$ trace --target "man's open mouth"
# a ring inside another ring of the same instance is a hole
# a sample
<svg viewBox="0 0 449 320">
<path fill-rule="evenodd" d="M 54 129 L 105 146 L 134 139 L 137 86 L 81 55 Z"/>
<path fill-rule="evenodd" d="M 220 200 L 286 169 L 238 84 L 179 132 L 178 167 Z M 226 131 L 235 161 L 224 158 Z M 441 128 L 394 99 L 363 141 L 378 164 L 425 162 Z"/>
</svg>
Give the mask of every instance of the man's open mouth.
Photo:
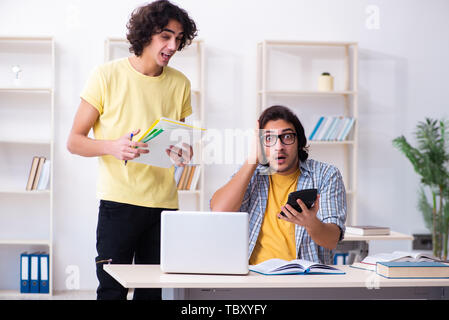
<svg viewBox="0 0 449 320">
<path fill-rule="evenodd" d="M 172 55 L 172 54 L 161 53 L 162 58 L 165 60 L 169 60 Z"/>
</svg>

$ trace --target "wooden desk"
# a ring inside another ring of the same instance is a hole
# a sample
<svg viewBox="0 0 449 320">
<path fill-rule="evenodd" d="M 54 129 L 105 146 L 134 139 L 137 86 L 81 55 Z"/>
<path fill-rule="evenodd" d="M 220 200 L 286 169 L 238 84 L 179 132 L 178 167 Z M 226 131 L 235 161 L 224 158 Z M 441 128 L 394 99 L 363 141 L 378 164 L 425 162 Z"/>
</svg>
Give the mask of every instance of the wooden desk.
<svg viewBox="0 0 449 320">
<path fill-rule="evenodd" d="M 449 299 L 449 279 L 386 279 L 370 271 L 352 268 L 346 265 L 336 266 L 347 274 L 343 275 L 297 275 L 265 276 L 251 272 L 247 275 L 216 275 L 194 274 L 169 274 L 162 272 L 159 265 L 104 265 L 104 270 L 126 288 L 189 288 L 188 290 L 174 295 L 178 299 L 292 299 L 353 299 L 376 298 L 386 299 L 413 298 Z"/>
</svg>

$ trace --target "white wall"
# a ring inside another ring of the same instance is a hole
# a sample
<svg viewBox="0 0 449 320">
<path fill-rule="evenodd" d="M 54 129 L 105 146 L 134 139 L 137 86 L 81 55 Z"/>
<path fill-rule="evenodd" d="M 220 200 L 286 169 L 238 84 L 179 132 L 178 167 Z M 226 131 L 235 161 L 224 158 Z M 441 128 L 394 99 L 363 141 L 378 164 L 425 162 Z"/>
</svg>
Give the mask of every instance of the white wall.
<svg viewBox="0 0 449 320">
<path fill-rule="evenodd" d="M 206 63 L 206 127 L 211 128 L 251 128 L 256 118 L 255 108 L 256 102 L 256 43 L 265 39 L 278 39 L 324 41 L 359 41 L 360 59 L 359 86 L 360 134 L 359 179 L 359 223 L 389 225 L 395 230 L 406 233 L 425 232 L 422 218 L 415 205 L 419 180 L 408 161 L 392 147 L 391 140 L 403 133 L 410 139 L 417 122 L 427 116 L 439 118 L 447 115 L 449 95 L 446 79 L 449 69 L 448 13 L 449 2 L 442 0 L 425 1 L 413 0 L 382 1 L 378 0 L 314 0 L 225 0 L 178 0 L 178 4 L 185 8 L 196 21 L 199 29 L 199 37 L 205 41 L 207 58 Z M 56 41 L 56 81 L 55 150 L 54 285 L 56 290 L 65 290 L 65 270 L 68 265 L 79 265 L 81 289 L 94 289 L 97 285 L 94 261 L 98 201 L 95 197 L 96 171 L 96 159 L 87 159 L 72 155 L 66 150 L 65 144 L 79 100 L 79 94 L 92 68 L 103 61 L 103 43 L 107 36 L 125 37 L 125 26 L 130 13 L 141 1 L 74 0 L 70 1 L 0 0 L 0 35 L 53 35 Z M 227 181 L 236 165 L 210 165 L 206 172 L 206 202 L 215 190 Z M 410 242 L 372 242 L 372 252 L 399 249 L 410 249 Z M 369 5 L 375 5 L 379 10 L 379 29 L 369 29 L 369 14 L 366 10 Z"/>
</svg>

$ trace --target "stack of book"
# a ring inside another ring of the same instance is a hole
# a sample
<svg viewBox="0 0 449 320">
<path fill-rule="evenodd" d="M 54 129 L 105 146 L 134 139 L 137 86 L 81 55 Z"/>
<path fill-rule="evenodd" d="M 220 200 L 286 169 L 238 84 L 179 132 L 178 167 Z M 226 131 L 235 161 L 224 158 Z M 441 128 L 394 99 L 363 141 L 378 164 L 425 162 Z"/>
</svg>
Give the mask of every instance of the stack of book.
<svg viewBox="0 0 449 320">
<path fill-rule="evenodd" d="M 34 156 L 32 162 L 30 170 L 26 187 L 26 191 L 37 190 L 44 190 L 48 189 L 49 182 L 50 178 L 50 169 L 51 161 L 42 156 Z"/>
<path fill-rule="evenodd" d="M 29 254 L 25 252 L 20 255 L 20 293 L 49 293 L 49 254 L 45 252 L 36 252 Z"/>
<path fill-rule="evenodd" d="M 329 117 L 323 116 L 320 117 L 310 135 L 308 140 L 321 141 L 342 141 L 346 140 L 353 126 L 355 120 L 353 117 L 335 116 Z"/>
<path fill-rule="evenodd" d="M 188 190 L 192 191 L 196 190 L 200 174 L 200 165 L 188 165 L 183 167 L 175 167 L 175 173 L 174 175 L 178 190 Z"/>
<path fill-rule="evenodd" d="M 363 235 L 361 236 L 376 235 L 389 235 L 390 233 L 390 228 L 388 227 L 374 226 L 370 226 L 366 225 L 368 226 L 347 226 L 345 232 L 350 234 Z"/>
</svg>

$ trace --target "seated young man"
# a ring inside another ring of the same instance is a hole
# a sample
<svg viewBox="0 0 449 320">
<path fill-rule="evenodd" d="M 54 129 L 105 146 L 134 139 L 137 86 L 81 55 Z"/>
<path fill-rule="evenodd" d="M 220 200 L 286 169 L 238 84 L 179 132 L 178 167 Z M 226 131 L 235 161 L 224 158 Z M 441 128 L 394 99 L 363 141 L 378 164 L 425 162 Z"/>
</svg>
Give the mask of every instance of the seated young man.
<svg viewBox="0 0 449 320">
<path fill-rule="evenodd" d="M 237 211 L 248 212 L 250 221 L 249 254 L 249 264 L 256 264 L 272 258 L 278 258 L 288 260 L 301 259 L 328 264 L 333 263 L 333 251 L 344 235 L 346 216 L 346 192 L 341 174 L 335 166 L 309 159 L 306 146 L 307 142 L 303 127 L 296 115 L 285 106 L 272 106 L 264 111 L 259 118 L 259 131 L 262 143 L 254 143 L 253 149 L 244 164 L 228 183 L 214 193 L 210 203 L 212 211 Z M 288 194 L 294 191 L 315 188 L 318 192 L 317 200 L 309 210 L 302 201 L 298 200 L 302 213 L 297 211 L 287 204 Z M 286 216 L 281 215 L 281 210 Z"/>
</svg>

